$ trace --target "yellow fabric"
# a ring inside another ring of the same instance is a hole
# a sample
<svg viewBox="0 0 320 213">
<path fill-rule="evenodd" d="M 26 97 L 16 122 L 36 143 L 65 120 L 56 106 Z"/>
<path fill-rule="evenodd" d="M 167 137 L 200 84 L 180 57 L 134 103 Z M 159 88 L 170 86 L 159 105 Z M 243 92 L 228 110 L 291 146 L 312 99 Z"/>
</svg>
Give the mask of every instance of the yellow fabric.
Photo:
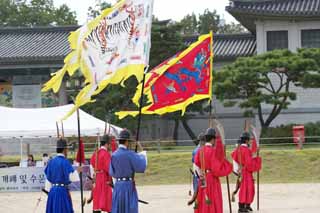
<svg viewBox="0 0 320 213">
<path fill-rule="evenodd" d="M 46 92 L 52 89 L 56 93 L 59 91 L 62 81 L 67 72 L 69 76 L 73 76 L 77 70 L 80 70 L 83 75 L 85 79 L 86 86 L 80 91 L 75 100 L 75 107 L 64 119 L 68 117 L 79 107 L 89 102 L 93 102 L 90 96 L 99 94 L 108 84 L 119 84 L 123 85 L 123 82 L 132 76 L 135 76 L 140 83 L 141 79 L 142 81 L 145 64 L 130 64 L 116 71 L 110 79 L 102 81 L 98 85 L 94 82 L 94 78 L 91 73 L 85 61 L 82 57 L 83 46 L 82 44 L 85 38 L 89 36 L 92 31 L 99 25 L 102 19 L 108 15 L 126 4 L 128 0 L 120 0 L 116 5 L 101 12 L 101 14 L 93 20 L 77 30 L 71 33 L 68 39 L 71 47 L 72 51 L 69 55 L 67 55 L 64 61 L 65 64 L 62 69 L 53 74 L 52 78 L 46 83 L 42 89 L 42 92 Z"/>
<path fill-rule="evenodd" d="M 212 98 L 212 83 L 210 85 L 209 94 L 203 95 L 195 95 L 184 102 L 174 105 L 167 106 L 154 111 L 148 111 L 148 109 L 152 104 L 152 85 L 156 82 L 158 78 L 154 78 L 151 82 L 149 82 L 148 86 L 144 88 L 144 93 L 147 97 L 147 102 L 149 105 L 142 108 L 142 114 L 156 114 L 160 115 L 177 111 L 181 110 L 181 113 L 183 116 L 186 110 L 187 106 L 197 101 L 208 98 L 210 101 Z M 191 45 L 178 56 L 170 60 L 165 64 L 152 71 L 158 73 L 159 77 L 171 67 L 178 62 L 206 39 L 211 38 L 211 55 L 210 57 L 211 73 L 210 77 L 211 83 L 213 79 L 212 73 L 213 59 L 213 34 L 211 31 L 209 34 L 203 35 L 199 37 L 197 42 L 196 42 Z M 122 119 L 129 115 L 135 117 L 139 113 L 136 111 L 122 111 L 115 114 L 120 118 L 118 119 Z M 139 101 L 141 94 L 142 84 L 137 85 L 137 90 L 132 100 L 138 107 L 139 105 Z M 148 73 L 146 76 L 146 81 L 147 83 L 152 76 L 152 73 Z"/>
</svg>

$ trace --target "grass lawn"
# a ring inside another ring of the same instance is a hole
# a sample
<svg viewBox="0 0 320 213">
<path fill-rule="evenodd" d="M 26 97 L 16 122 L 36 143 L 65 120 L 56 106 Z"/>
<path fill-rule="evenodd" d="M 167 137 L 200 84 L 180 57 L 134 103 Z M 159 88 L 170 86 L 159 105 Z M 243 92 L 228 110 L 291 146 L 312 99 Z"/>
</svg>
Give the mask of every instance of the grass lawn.
<svg viewBox="0 0 320 213">
<path fill-rule="evenodd" d="M 260 174 L 260 183 L 305 183 L 320 182 L 320 149 L 310 148 L 302 150 L 297 150 L 289 148 L 291 149 L 264 149 L 261 153 L 263 160 L 263 168 Z M 190 184 L 190 174 L 189 169 L 191 166 L 191 146 L 186 149 L 180 148 L 176 150 L 167 150 L 163 151 L 159 154 L 155 152 L 148 152 L 148 168 L 145 174 L 137 174 L 136 179 L 139 185 L 177 184 Z M 2 156 L 0 161 L 5 162 L 18 162 L 20 158 L 19 156 Z M 235 183 L 235 177 L 231 174 L 230 179 L 231 183 Z M 227 153 L 228 158 L 230 161 L 230 155 L 231 147 L 229 147 Z M 91 154 L 87 154 L 86 157 L 90 158 Z M 40 160 L 40 155 L 35 157 Z M 220 180 L 224 181 L 225 177 Z"/>
<path fill-rule="evenodd" d="M 320 182 L 320 149 L 307 149 L 305 150 L 267 150 L 260 152 L 263 159 L 263 168 L 260 174 L 260 183 L 297 183 Z M 138 184 L 148 185 L 165 184 L 186 184 L 190 183 L 190 174 L 189 169 L 191 166 L 191 154 L 183 152 L 170 152 L 158 154 L 154 153 L 149 153 L 148 158 L 148 168 L 145 174 L 138 174 L 136 177 Z M 234 175 L 230 175 L 230 181 L 234 184 L 235 180 Z M 230 153 L 229 151 L 227 155 L 229 159 Z M 223 182 L 226 178 L 222 178 Z"/>
</svg>

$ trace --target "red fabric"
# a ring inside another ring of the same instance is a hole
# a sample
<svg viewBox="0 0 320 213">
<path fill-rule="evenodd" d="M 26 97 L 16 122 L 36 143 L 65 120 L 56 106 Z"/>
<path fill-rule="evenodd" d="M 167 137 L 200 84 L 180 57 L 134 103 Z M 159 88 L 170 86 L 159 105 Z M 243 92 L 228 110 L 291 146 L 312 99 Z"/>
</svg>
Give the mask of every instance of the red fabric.
<svg viewBox="0 0 320 213">
<path fill-rule="evenodd" d="M 258 149 L 258 147 L 257 142 L 255 138 L 252 139 L 251 149 L 252 153 L 256 153 Z"/>
<path fill-rule="evenodd" d="M 99 149 L 98 153 L 98 157 L 97 166 L 96 165 L 96 151 L 91 158 L 90 163 L 92 166 L 96 171 L 96 181 L 95 185 L 93 189 L 93 210 L 101 210 L 107 212 L 111 212 L 112 206 L 112 187 L 108 184 L 111 184 L 112 178 L 109 174 L 109 167 L 111 159 L 111 155 L 110 154 L 107 150 L 103 149 Z"/>
<path fill-rule="evenodd" d="M 77 152 L 76 158 L 76 162 L 80 163 L 80 162 L 84 164 L 85 163 L 85 159 L 84 146 L 82 139 L 80 139 L 80 145 Z M 81 159 L 80 156 L 80 152 L 81 154 Z"/>
<path fill-rule="evenodd" d="M 238 147 L 235 151 L 233 151 L 231 155 L 234 161 L 235 160 L 242 167 L 241 171 L 242 177 L 239 194 L 239 202 L 242 203 L 246 204 L 250 204 L 253 202 L 255 194 L 254 180 L 253 176 L 253 172 L 258 172 L 261 168 L 262 163 L 260 157 L 252 157 L 252 151 L 246 146 L 240 145 L 242 146 Z"/>
<path fill-rule="evenodd" d="M 113 136 L 111 142 L 111 147 L 112 153 L 116 151 L 118 147 L 118 145 L 115 138 Z"/>
<path fill-rule="evenodd" d="M 197 153 L 195 157 L 195 164 L 201 169 L 201 153 L 203 150 L 204 158 L 204 166 L 205 170 L 210 170 L 206 174 L 206 179 L 207 187 L 202 188 L 199 180 L 198 189 L 199 190 L 197 199 L 198 205 L 198 209 L 195 209 L 195 213 L 223 213 L 223 201 L 222 197 L 221 184 L 219 178 L 225 176 L 229 175 L 232 171 L 232 165 L 225 159 L 220 159 L 216 157 L 219 156 L 224 155 L 223 145 L 222 149 L 218 142 L 215 147 L 207 146 L 202 147 Z M 210 204 L 206 204 L 206 195 L 212 203 Z"/>
<path fill-rule="evenodd" d="M 198 45 L 194 47 L 194 49 L 187 54 L 176 64 L 167 69 L 163 74 L 157 73 L 158 68 L 166 64 L 170 60 L 167 60 L 159 66 L 150 72 L 151 76 L 147 81 L 145 85 L 145 88 L 152 86 L 152 103 L 148 110 L 149 111 L 154 111 L 166 107 L 168 107 L 185 102 L 190 98 L 196 95 L 209 95 L 210 91 L 211 63 L 210 64 L 211 49 L 210 43 L 211 38 L 208 38 Z M 178 53 L 174 58 L 179 56 Z"/>
</svg>

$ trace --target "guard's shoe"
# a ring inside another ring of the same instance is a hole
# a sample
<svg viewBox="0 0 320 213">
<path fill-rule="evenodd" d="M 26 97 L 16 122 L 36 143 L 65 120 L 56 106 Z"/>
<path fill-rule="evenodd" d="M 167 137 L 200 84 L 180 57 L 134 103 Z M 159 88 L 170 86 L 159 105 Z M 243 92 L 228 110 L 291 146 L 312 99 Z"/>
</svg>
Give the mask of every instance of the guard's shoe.
<svg viewBox="0 0 320 213">
<path fill-rule="evenodd" d="M 245 207 L 248 211 L 249 212 L 253 212 L 253 210 L 250 205 L 251 204 L 246 204 Z"/>
<path fill-rule="evenodd" d="M 246 208 L 245 204 L 239 203 L 239 208 L 238 213 L 249 213 L 249 212 Z"/>
</svg>

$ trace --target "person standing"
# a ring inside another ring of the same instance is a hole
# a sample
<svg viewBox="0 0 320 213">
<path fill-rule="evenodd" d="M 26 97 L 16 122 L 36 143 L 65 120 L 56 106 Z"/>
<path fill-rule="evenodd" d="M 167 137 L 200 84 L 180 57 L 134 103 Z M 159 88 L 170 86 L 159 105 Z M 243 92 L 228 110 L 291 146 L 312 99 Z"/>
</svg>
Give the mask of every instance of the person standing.
<svg viewBox="0 0 320 213">
<path fill-rule="evenodd" d="M 196 148 L 193 150 L 192 155 L 192 161 L 194 174 L 193 175 L 193 188 L 194 192 L 197 190 L 198 186 L 198 182 L 199 180 L 197 176 L 196 172 L 195 157 L 201 146 L 201 143 L 205 142 L 204 141 L 204 134 L 201 132 L 198 136 L 197 140 L 194 141 L 195 145 L 196 143 Z"/>
<path fill-rule="evenodd" d="M 112 154 L 110 167 L 109 172 L 112 177 L 116 180 L 112 197 L 112 213 L 138 213 L 138 198 L 137 191 L 135 186 L 134 177 L 135 173 L 144 173 L 146 169 L 147 165 L 147 156 L 145 150 L 144 152 L 136 153 L 128 149 L 131 138 L 130 132 L 125 129 L 120 132 L 119 139 L 119 146 L 117 150 Z"/>
<path fill-rule="evenodd" d="M 238 165 L 237 167 L 239 171 L 237 173 L 241 176 L 239 196 L 239 208 L 238 212 L 241 213 L 251 212 L 253 211 L 250 205 L 251 205 L 254 199 L 255 191 L 253 173 L 259 171 L 261 168 L 262 162 L 260 157 L 253 157 L 253 155 L 256 150 L 252 151 L 249 146 L 250 146 L 250 133 L 244 131 L 240 137 L 239 143 L 240 143 L 238 147 L 233 151 L 231 155 L 233 160 Z"/>
<path fill-rule="evenodd" d="M 82 167 L 78 167 L 76 172 L 67 158 L 68 147 L 66 139 L 59 139 L 57 142 L 57 156 L 48 162 L 48 164 L 44 171 L 46 176 L 46 181 L 45 188 L 48 192 L 48 198 L 46 208 L 46 213 L 72 213 L 74 212 L 71 198 L 68 186 L 72 181 L 79 181 L 79 174 L 82 170 Z"/>
<path fill-rule="evenodd" d="M 112 204 L 112 178 L 109 174 L 109 167 L 111 159 L 110 148 L 111 137 L 108 135 L 104 135 L 100 142 L 100 149 L 91 156 L 90 164 L 91 174 L 94 174 L 93 180 L 95 181 L 93 188 L 93 213 L 99 213 L 102 211 L 107 212 L 111 212 Z"/>
<path fill-rule="evenodd" d="M 208 128 L 205 133 L 205 144 L 197 153 L 195 159 L 195 163 L 197 167 L 197 170 L 200 175 L 198 198 L 197 196 L 198 209 L 195 209 L 195 212 L 204 213 L 223 213 L 223 205 L 221 185 L 219 178 L 225 176 L 229 175 L 232 171 L 232 164 L 225 159 L 224 151 L 224 147 L 221 140 L 216 140 L 216 131 L 212 128 Z"/>
</svg>

